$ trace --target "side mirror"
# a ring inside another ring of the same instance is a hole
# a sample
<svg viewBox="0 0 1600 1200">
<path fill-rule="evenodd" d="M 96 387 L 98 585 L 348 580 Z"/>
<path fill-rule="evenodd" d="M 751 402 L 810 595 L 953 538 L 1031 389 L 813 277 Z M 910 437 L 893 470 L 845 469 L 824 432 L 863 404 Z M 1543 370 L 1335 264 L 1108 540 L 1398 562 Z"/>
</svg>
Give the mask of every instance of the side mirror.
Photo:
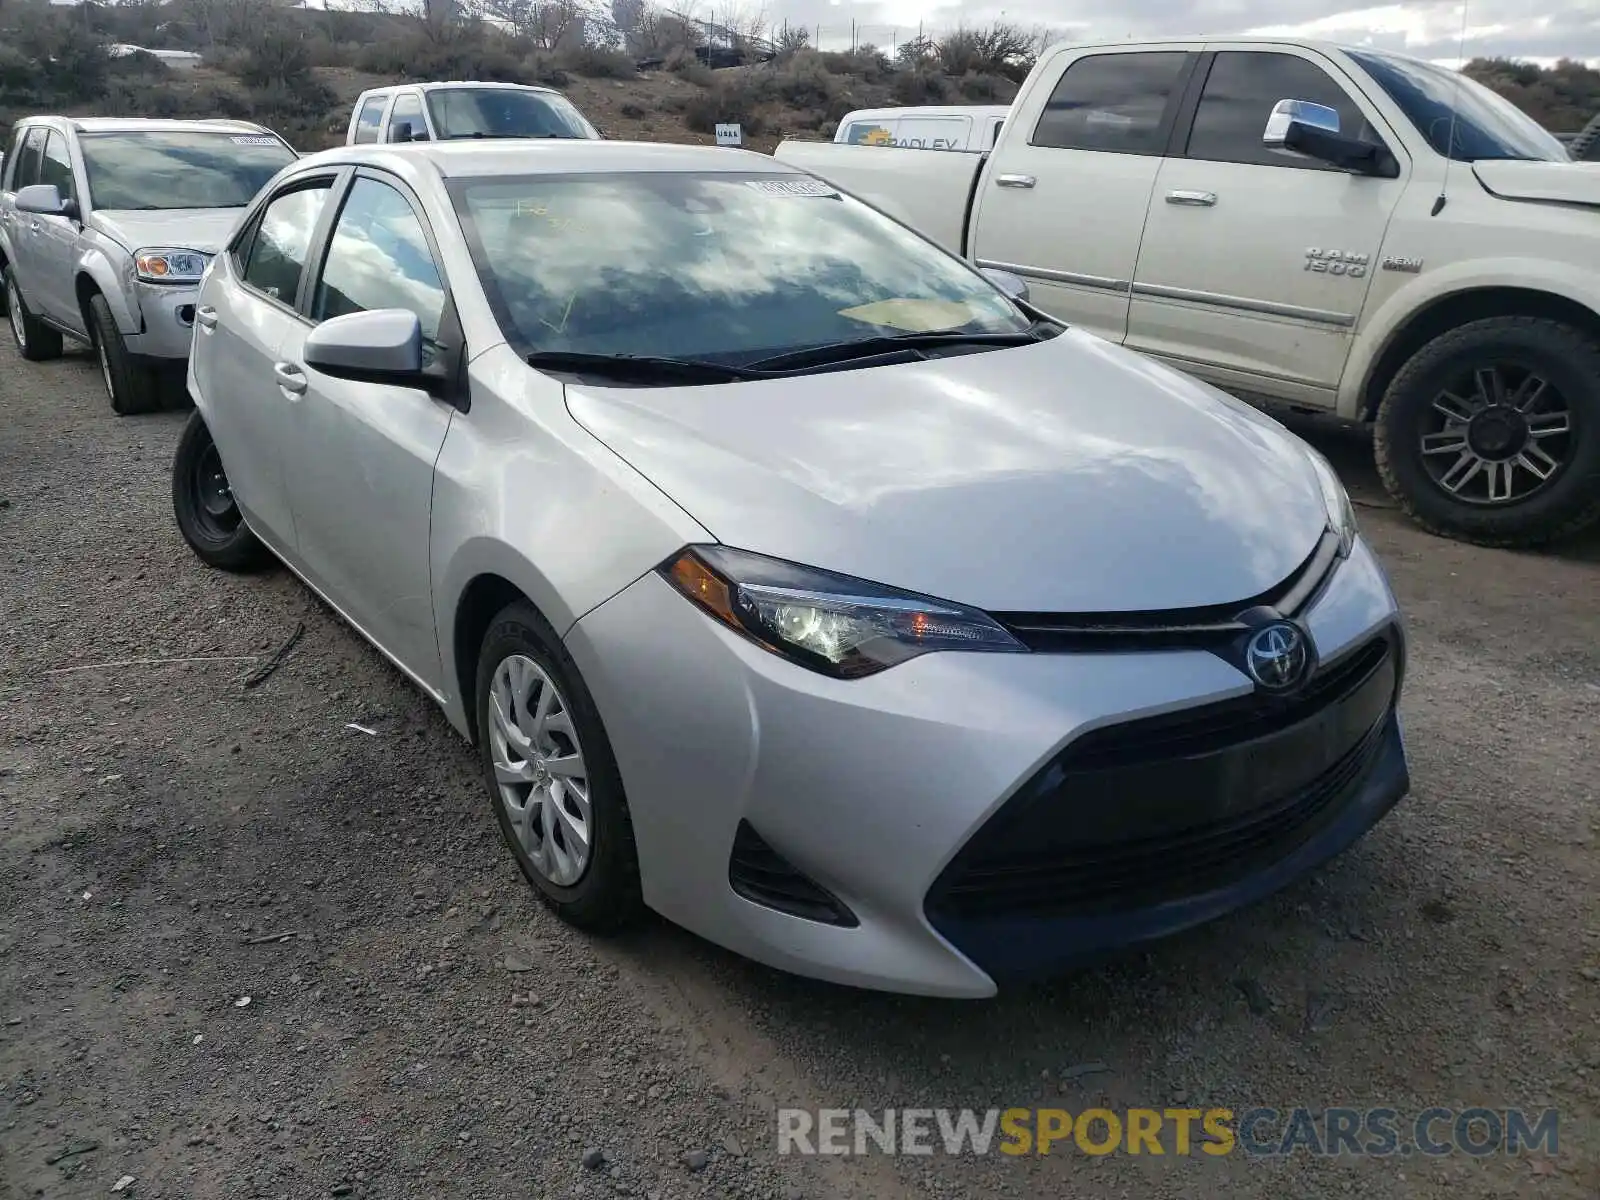
<svg viewBox="0 0 1600 1200">
<path fill-rule="evenodd" d="M 440 381 L 424 372 L 421 324 L 415 313 L 402 309 L 387 309 L 349 314 L 329 319 L 311 331 L 306 337 L 303 354 L 306 367 L 325 375 L 354 382 L 417 389 L 436 394 Z"/>
<path fill-rule="evenodd" d="M 1275 104 L 1261 138 L 1265 147 L 1302 155 L 1354 174 L 1396 179 L 1400 173 L 1399 163 L 1388 149 L 1380 144 L 1343 136 L 1338 111 L 1327 106 L 1306 101 L 1286 99 Z"/>
<path fill-rule="evenodd" d="M 32 184 L 21 189 L 16 193 L 15 206 L 18 211 L 37 215 L 66 216 L 68 202 L 64 201 L 56 186 L 44 184 Z"/>
<path fill-rule="evenodd" d="M 1026 303 L 1029 299 L 1029 289 L 1027 283 L 1014 273 L 994 268 L 981 268 L 982 274 L 1009 298 L 1017 302 Z"/>
<path fill-rule="evenodd" d="M 427 140 L 427 135 L 425 129 L 419 129 L 410 119 L 391 123 L 388 140 L 392 143 L 404 143 Z"/>
</svg>

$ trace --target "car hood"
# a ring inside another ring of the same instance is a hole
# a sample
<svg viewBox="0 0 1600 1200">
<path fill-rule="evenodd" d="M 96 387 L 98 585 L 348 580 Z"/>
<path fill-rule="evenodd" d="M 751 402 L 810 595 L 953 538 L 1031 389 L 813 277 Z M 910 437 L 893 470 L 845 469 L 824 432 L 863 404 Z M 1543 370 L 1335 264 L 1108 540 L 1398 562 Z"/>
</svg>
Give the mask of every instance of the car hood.
<svg viewBox="0 0 1600 1200">
<path fill-rule="evenodd" d="M 1489 192 L 1502 198 L 1600 206 L 1600 163 L 1503 160 L 1484 160 L 1472 163 L 1474 174 Z"/>
<path fill-rule="evenodd" d="M 1314 469 L 1302 443 L 1283 427 L 1205 384 L 1084 333 L 1069 331 L 1047 343 L 918 363 L 755 382 L 680 388 L 567 387 L 568 406 L 575 419 L 669 496 L 724 544 L 996 611 L 1121 612 L 1229 604 L 1257 596 L 1288 578 L 1311 555 L 1329 519 Z"/>
<path fill-rule="evenodd" d="M 90 216 L 93 225 L 131 251 L 147 247 L 164 246 L 216 254 L 228 239 L 245 210 L 241 209 L 180 209 L 155 211 L 97 210 Z"/>
</svg>

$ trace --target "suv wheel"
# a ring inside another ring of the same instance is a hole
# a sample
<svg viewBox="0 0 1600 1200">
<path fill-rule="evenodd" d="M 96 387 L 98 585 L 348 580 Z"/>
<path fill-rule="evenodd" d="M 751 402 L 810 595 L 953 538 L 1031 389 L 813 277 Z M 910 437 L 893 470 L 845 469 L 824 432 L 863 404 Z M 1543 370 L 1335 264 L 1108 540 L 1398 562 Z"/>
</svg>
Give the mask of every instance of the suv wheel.
<svg viewBox="0 0 1600 1200">
<path fill-rule="evenodd" d="M 62 334 L 39 321 L 28 311 L 15 279 L 14 268 L 8 264 L 0 274 L 3 284 L 8 321 L 18 353 L 24 359 L 30 361 L 44 361 L 60 357 L 63 347 Z"/>
<path fill-rule="evenodd" d="M 158 379 L 153 369 L 135 362 L 128 350 L 106 299 L 99 293 L 90 298 L 88 313 L 90 333 L 112 409 L 119 416 L 134 415 L 153 411 L 159 407 Z"/>
<path fill-rule="evenodd" d="M 1377 414 L 1375 441 L 1378 470 L 1388 491 L 1420 525 L 1444 536 L 1491 546 L 1530 547 L 1569 536 L 1600 519 L 1600 344 L 1593 336 L 1552 319 L 1512 316 L 1477 320 L 1437 337 L 1412 356 L 1391 382 Z"/>
</svg>

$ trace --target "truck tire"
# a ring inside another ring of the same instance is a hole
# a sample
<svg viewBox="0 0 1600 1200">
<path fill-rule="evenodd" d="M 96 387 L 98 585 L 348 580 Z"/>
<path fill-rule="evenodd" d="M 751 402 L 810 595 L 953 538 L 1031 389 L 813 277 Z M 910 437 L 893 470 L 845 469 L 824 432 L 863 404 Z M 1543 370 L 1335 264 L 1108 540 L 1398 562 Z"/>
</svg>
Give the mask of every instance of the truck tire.
<svg viewBox="0 0 1600 1200">
<path fill-rule="evenodd" d="M 1413 519 L 1435 534 L 1487 546 L 1532 547 L 1565 538 L 1600 520 L 1600 340 L 1556 319 L 1506 315 L 1474 321 L 1433 338 L 1405 362 L 1388 387 L 1377 413 L 1375 435 L 1376 466 L 1387 490 Z"/>
<path fill-rule="evenodd" d="M 9 326 L 19 355 L 27 361 L 40 362 L 60 357 L 63 349 L 62 334 L 43 324 L 28 311 L 14 276 L 14 268 L 8 264 L 0 274 Z"/>
<path fill-rule="evenodd" d="M 113 411 L 119 416 L 136 415 L 154 411 L 161 406 L 157 375 L 152 369 L 134 361 L 126 346 L 106 299 L 98 293 L 90 297 L 88 309 L 89 329 Z"/>
</svg>

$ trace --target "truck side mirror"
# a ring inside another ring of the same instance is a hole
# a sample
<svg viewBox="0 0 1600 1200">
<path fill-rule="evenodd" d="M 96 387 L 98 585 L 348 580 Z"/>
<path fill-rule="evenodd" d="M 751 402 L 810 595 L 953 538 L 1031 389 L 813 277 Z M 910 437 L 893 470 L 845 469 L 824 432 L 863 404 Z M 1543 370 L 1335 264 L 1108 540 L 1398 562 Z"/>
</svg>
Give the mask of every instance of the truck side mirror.
<svg viewBox="0 0 1600 1200">
<path fill-rule="evenodd" d="M 1336 109 L 1307 101 L 1284 99 L 1277 103 L 1269 116 L 1263 135 L 1263 144 L 1270 149 L 1285 149 L 1291 127 L 1297 124 L 1337 136 L 1341 131 L 1340 117 Z"/>
<path fill-rule="evenodd" d="M 404 143 L 429 140 L 425 129 L 420 129 L 409 120 L 403 120 L 392 123 L 388 140 L 392 143 Z"/>
<path fill-rule="evenodd" d="M 1313 102 L 1285 99 L 1275 104 L 1263 133 L 1263 145 L 1270 149 L 1287 151 L 1320 161 L 1353 174 L 1390 178 L 1399 177 L 1399 163 L 1385 146 L 1342 135 L 1338 110 Z"/>
</svg>

